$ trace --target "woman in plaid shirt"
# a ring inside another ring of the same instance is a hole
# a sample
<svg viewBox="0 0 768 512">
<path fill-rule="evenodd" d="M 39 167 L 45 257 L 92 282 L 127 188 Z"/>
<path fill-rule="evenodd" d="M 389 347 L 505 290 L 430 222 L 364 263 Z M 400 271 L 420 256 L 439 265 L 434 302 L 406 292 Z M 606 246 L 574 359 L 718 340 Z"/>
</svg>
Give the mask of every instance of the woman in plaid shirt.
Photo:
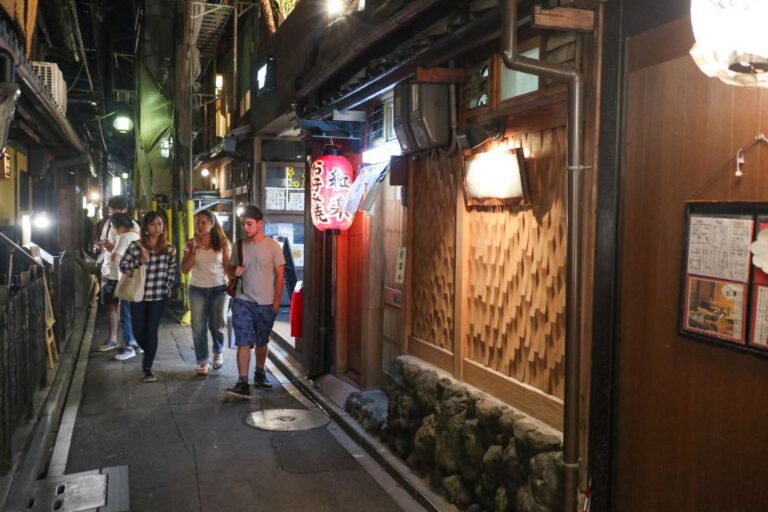
<svg viewBox="0 0 768 512">
<path fill-rule="evenodd" d="M 155 211 L 150 211 L 143 216 L 141 227 L 141 239 L 131 243 L 120 263 L 120 271 L 126 273 L 143 265 L 147 268 L 143 301 L 131 303 L 131 317 L 135 338 L 144 351 L 143 360 L 144 382 L 152 382 L 157 379 L 152 372 L 152 366 L 158 346 L 158 330 L 167 299 L 171 296 L 177 265 L 175 248 L 166 241 L 164 216 Z"/>
</svg>

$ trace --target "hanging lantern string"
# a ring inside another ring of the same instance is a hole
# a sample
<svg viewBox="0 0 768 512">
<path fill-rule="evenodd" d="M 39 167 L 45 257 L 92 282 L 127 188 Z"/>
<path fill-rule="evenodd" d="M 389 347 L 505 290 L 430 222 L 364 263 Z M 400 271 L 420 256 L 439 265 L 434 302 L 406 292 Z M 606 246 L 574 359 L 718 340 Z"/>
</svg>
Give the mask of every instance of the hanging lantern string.
<svg viewBox="0 0 768 512">
<path fill-rule="evenodd" d="M 730 159 L 726 161 L 724 165 L 716 172 L 700 187 L 688 196 L 687 200 L 692 200 L 711 185 L 715 181 L 727 170 L 731 168 L 732 164 L 736 162 L 736 169 L 734 175 L 740 178 L 743 174 L 743 168 L 745 160 L 744 155 L 760 143 L 768 144 L 768 138 L 762 133 L 758 133 L 749 144 L 737 150 L 736 155 Z"/>
</svg>

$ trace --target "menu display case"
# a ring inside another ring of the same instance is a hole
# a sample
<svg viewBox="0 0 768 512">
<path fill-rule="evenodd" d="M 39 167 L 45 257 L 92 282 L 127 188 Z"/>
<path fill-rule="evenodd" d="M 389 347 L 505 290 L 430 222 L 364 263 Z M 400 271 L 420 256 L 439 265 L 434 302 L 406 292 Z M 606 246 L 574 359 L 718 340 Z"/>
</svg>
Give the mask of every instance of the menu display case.
<svg viewBox="0 0 768 512">
<path fill-rule="evenodd" d="M 700 340 L 723 344 L 759 354 L 768 355 L 768 203 L 736 203 L 690 202 L 686 208 L 686 226 L 681 290 L 680 331 L 684 336 Z"/>
</svg>

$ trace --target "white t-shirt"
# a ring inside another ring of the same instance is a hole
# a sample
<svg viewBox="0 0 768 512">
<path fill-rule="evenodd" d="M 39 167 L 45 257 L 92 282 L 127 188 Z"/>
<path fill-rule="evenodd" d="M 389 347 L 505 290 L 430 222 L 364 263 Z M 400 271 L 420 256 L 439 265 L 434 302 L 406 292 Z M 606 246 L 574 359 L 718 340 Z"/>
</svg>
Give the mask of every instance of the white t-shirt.
<svg viewBox="0 0 768 512">
<path fill-rule="evenodd" d="M 113 268 L 111 256 L 113 252 L 103 249 L 103 257 L 101 271 L 103 276 L 109 279 L 117 279 L 113 277 L 109 277 L 112 273 Z M 113 227 L 110 220 L 108 218 L 103 227 L 99 241 L 106 240 L 115 243 L 117 235 L 116 231 Z"/>
<path fill-rule="evenodd" d="M 119 261 L 125 254 L 129 245 L 133 242 L 140 239 L 139 233 L 135 231 L 127 231 L 122 234 L 118 235 L 115 244 L 112 254 L 117 256 L 117 260 L 112 262 L 112 266 L 114 270 L 114 275 L 117 277 L 109 277 L 109 279 L 119 279 L 123 275 L 119 270 Z"/>
<path fill-rule="evenodd" d="M 103 276 L 109 279 L 118 279 L 118 277 L 110 277 L 113 276 L 117 276 L 117 270 L 116 266 L 117 262 L 113 266 L 112 257 L 112 251 L 108 251 L 104 249 L 104 257 L 102 264 L 101 272 Z M 100 240 L 107 240 L 113 244 L 116 244 L 118 234 L 116 229 L 112 225 L 111 220 L 107 220 L 102 229 Z M 133 222 L 133 229 L 137 234 L 141 229 L 134 219 Z"/>
<path fill-rule="evenodd" d="M 201 288 L 210 288 L 225 285 L 227 280 L 223 263 L 223 256 L 224 250 L 216 252 L 211 248 L 203 249 L 197 245 L 195 256 L 195 261 L 190 274 L 190 285 Z M 189 246 L 185 245 L 185 253 Z M 193 240 L 193 246 L 197 244 Z"/>
</svg>

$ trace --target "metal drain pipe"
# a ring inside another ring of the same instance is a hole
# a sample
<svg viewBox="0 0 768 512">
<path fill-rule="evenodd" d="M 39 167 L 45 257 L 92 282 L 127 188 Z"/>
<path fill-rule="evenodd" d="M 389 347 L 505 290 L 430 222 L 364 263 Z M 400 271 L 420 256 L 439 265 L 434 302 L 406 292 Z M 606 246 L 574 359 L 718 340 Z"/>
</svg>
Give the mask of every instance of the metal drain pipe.
<svg viewBox="0 0 768 512">
<path fill-rule="evenodd" d="M 564 481 L 564 512 L 576 512 L 578 505 L 579 458 L 579 440 L 578 436 L 580 388 L 580 323 L 581 315 L 580 298 L 581 290 L 580 257 L 582 233 L 581 209 L 583 158 L 582 154 L 583 140 L 583 79 L 580 71 L 573 67 L 554 64 L 519 56 L 517 52 L 517 0 L 503 0 L 501 54 L 504 65 L 510 69 L 540 76 L 569 81 L 569 93 L 567 181 L 567 211 L 566 215 L 567 229 L 567 263 L 565 377 L 563 449 Z"/>
</svg>

